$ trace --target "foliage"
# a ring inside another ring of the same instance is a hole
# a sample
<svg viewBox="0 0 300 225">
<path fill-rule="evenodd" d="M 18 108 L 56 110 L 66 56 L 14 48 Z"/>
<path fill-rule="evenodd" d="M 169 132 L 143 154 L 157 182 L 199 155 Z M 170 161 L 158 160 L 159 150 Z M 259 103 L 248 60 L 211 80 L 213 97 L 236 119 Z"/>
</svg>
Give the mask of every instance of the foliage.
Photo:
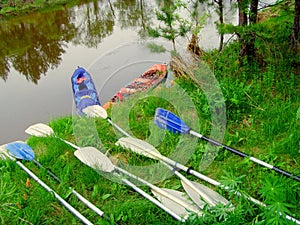
<svg viewBox="0 0 300 225">
<path fill-rule="evenodd" d="M 205 14 L 200 16 L 199 9 L 199 5 L 203 2 L 198 0 L 194 1 L 188 2 L 180 0 L 166 0 L 161 3 L 161 7 L 156 10 L 156 18 L 159 22 L 159 25 L 153 28 L 151 26 L 147 26 L 148 34 L 151 37 L 157 38 L 161 37 L 171 41 L 173 45 L 173 50 L 176 51 L 176 47 L 175 40 L 179 37 L 188 37 L 191 33 L 191 37 L 189 41 L 191 50 L 197 52 L 199 55 L 201 51 L 198 45 L 198 36 L 201 30 L 204 26 L 208 15 Z"/>
<path fill-rule="evenodd" d="M 155 38 L 162 37 L 166 39 L 171 41 L 173 45 L 173 50 L 176 50 L 175 39 L 180 36 L 184 36 L 186 33 L 190 31 L 190 24 L 180 16 L 178 11 L 183 7 L 183 2 L 181 1 L 169 1 L 169 0 L 164 2 L 162 7 L 158 10 L 156 10 L 156 14 L 157 20 L 163 23 L 156 28 L 151 28 L 150 26 L 147 28 L 149 36 Z"/>
<path fill-rule="evenodd" d="M 81 0 L 74 0 L 70 2 L 71 1 L 65 0 L 42 0 L 38 1 L 26 0 L 5 0 L 0 2 L 0 18 L 2 17 L 6 18 L 15 16 L 19 16 L 28 13 L 35 12 L 33 11 L 49 10 L 49 7 L 53 9 L 61 6 L 78 4 L 87 1 Z"/>
</svg>

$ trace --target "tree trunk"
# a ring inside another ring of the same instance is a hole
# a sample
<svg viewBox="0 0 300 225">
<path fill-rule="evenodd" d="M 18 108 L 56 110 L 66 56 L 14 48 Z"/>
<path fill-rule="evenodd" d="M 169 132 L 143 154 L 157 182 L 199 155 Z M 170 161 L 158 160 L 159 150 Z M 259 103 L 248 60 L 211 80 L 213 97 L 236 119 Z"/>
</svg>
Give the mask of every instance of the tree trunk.
<svg viewBox="0 0 300 225">
<path fill-rule="evenodd" d="M 238 8 L 239 20 L 239 26 L 247 26 L 248 21 L 247 20 L 246 7 L 247 9 L 247 0 L 237 0 L 238 4 Z M 238 33 L 239 40 L 241 44 L 240 55 L 241 58 L 244 58 L 245 54 L 246 56 L 247 51 L 246 46 L 247 48 L 245 41 L 245 37 L 243 37 Z"/>
<path fill-rule="evenodd" d="M 237 0 L 238 4 L 239 16 L 239 26 L 244 26 L 248 24 L 246 11 L 247 5 L 247 0 Z"/>
<path fill-rule="evenodd" d="M 238 1 L 239 15 L 239 26 L 244 26 L 251 25 L 255 24 L 257 20 L 258 8 L 258 4 L 259 0 L 250 0 L 252 1 L 244 0 L 237 0 Z M 246 32 L 244 37 L 239 36 L 241 45 L 242 45 L 240 52 L 240 55 L 242 58 L 246 56 L 249 62 L 252 62 L 255 56 L 255 41 L 256 37 L 255 33 L 250 32 Z M 246 11 L 249 6 L 250 6 L 249 19 L 248 21 L 248 19 Z M 249 24 L 248 23 L 249 20 Z"/>
<path fill-rule="evenodd" d="M 218 11 L 219 15 L 219 21 L 221 25 L 224 23 L 223 12 L 223 0 L 217 0 L 218 7 L 219 13 Z M 220 37 L 220 42 L 218 51 L 220 52 L 222 50 L 224 41 L 224 34 L 221 34 Z"/>
<path fill-rule="evenodd" d="M 300 0 L 295 0 L 295 5 L 294 22 L 293 28 L 292 41 L 292 45 L 293 49 L 297 50 L 297 48 L 299 41 L 299 28 L 300 12 Z"/>
<path fill-rule="evenodd" d="M 249 37 L 247 43 L 246 42 L 247 48 L 246 46 L 247 54 L 246 52 L 249 61 L 252 61 L 255 57 L 255 46 L 256 34 L 254 33 L 249 33 Z M 258 8 L 258 0 L 252 0 L 251 3 L 250 8 L 250 12 L 249 19 L 250 25 L 256 24 L 257 20 Z"/>
<path fill-rule="evenodd" d="M 257 21 L 258 8 L 258 4 L 259 0 L 252 0 L 251 3 L 250 7 L 250 11 L 249 20 L 250 24 L 255 24 Z"/>
</svg>

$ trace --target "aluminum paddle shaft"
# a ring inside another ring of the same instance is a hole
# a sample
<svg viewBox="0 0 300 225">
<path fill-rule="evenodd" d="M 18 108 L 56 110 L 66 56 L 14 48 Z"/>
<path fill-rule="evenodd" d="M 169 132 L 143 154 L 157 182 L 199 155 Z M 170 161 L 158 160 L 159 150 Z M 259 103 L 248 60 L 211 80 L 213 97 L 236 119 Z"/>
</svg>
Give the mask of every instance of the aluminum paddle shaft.
<svg viewBox="0 0 300 225">
<path fill-rule="evenodd" d="M 111 174 L 120 178 L 123 183 L 128 185 L 144 197 L 162 209 L 169 214 L 174 218 L 180 221 L 184 222 L 185 220 L 186 219 L 182 218 L 167 207 L 157 200 L 138 187 L 128 180 L 124 178 L 122 178 L 120 174 L 115 172 L 117 171 L 116 170 L 120 171 L 125 174 L 126 172 L 126 175 L 131 175 L 132 178 L 142 181 L 139 178 L 112 164 L 112 163 L 108 157 L 101 152 L 95 148 L 91 147 L 85 147 L 79 149 L 75 151 L 74 155 L 82 162 L 88 166 L 94 169 L 99 171 L 99 170 L 107 173 L 111 173 Z"/>
<path fill-rule="evenodd" d="M 223 144 L 211 139 L 196 132 L 192 130 L 190 130 L 189 133 L 194 136 L 198 137 L 203 140 L 207 141 L 210 143 L 223 148 L 224 149 L 229 151 L 241 157 L 248 158 L 253 162 L 258 164 L 262 166 L 273 170 L 287 177 L 289 177 L 297 181 L 300 181 L 300 177 L 294 175 L 284 170 L 267 163 L 261 160 L 254 157 L 250 156 L 247 154 L 238 150 Z"/>
<path fill-rule="evenodd" d="M 104 218 L 104 212 L 97 207 L 92 203 L 89 201 L 83 196 L 76 191 L 77 190 L 71 189 L 72 193 L 83 203 L 92 210 L 100 216 L 102 217 L 103 216 Z M 55 180 L 59 183 L 61 183 L 61 180 L 54 174 L 49 170 L 47 170 L 47 173 Z M 45 169 L 38 161 L 34 160 L 34 163 L 40 167 Z"/>
<path fill-rule="evenodd" d="M 237 195 L 245 198 L 256 204 L 261 206 L 266 207 L 266 205 L 258 200 L 252 197 L 234 190 L 227 186 L 222 185 L 221 183 L 196 171 L 191 168 L 185 166 L 173 160 L 154 151 L 150 151 L 146 149 L 144 150 L 147 152 L 155 158 L 161 160 L 161 161 L 166 163 L 173 167 L 181 170 L 196 177 L 209 183 L 213 185 L 221 188 L 225 190 L 230 192 L 234 192 Z M 300 225 L 300 221 L 286 214 L 285 218 L 294 222 Z M 283 215 L 280 212 L 279 215 Z M 122 138 L 118 141 L 122 140 Z"/>
<path fill-rule="evenodd" d="M 226 206 L 229 202 L 219 194 L 208 188 L 195 182 L 189 180 L 175 169 L 166 162 L 169 158 L 162 155 L 155 147 L 148 143 L 139 139 L 131 137 L 124 137 L 119 139 L 115 144 L 123 147 L 127 148 L 134 152 L 145 156 L 149 158 L 158 160 L 169 169 L 177 176 L 179 177 L 183 186 L 185 190 L 194 202 L 201 208 L 203 208 L 204 202 L 200 201 L 201 198 L 210 205 L 215 206 L 220 202 Z M 175 163 L 169 163 L 172 165 Z"/>
<path fill-rule="evenodd" d="M 300 182 L 300 177 L 299 177 L 279 168 L 265 162 L 254 157 L 252 157 L 247 154 L 236 149 L 232 148 L 214 140 L 194 131 L 190 128 L 177 116 L 171 112 L 167 110 L 161 108 L 157 108 L 155 114 L 155 122 L 157 126 L 163 129 L 166 129 L 174 133 L 185 134 L 189 134 L 199 138 L 208 142 L 214 145 L 218 146 L 235 154 L 241 157 L 248 158 L 253 162 L 262 166 L 270 169 L 285 176 L 293 179 Z"/>
<path fill-rule="evenodd" d="M 3 153 L 4 151 L 5 156 L 6 156 L 10 159 L 16 162 L 21 169 L 23 170 L 33 179 L 45 189 L 49 192 L 53 194 L 58 201 L 64 206 L 74 215 L 84 223 L 84 224 L 89 225 L 93 225 L 93 223 L 91 222 L 80 213 L 61 197 L 53 190 L 46 184 L 41 180 L 31 171 L 24 165 L 19 161 L 17 161 L 10 155 L 4 150 Z"/>
<path fill-rule="evenodd" d="M 9 152 L 9 153 L 17 159 L 24 160 L 32 161 L 38 166 L 43 169 L 45 169 L 50 176 L 56 181 L 61 184 L 61 180 L 53 173 L 48 169 L 47 169 L 35 159 L 34 160 L 35 156 L 33 149 L 28 145 L 24 142 L 20 141 L 16 141 L 5 145 L 5 147 Z M 102 211 L 76 191 L 72 188 L 72 193 L 82 202 L 88 207 L 95 212 L 100 216 L 105 216 L 103 211 Z"/>
</svg>

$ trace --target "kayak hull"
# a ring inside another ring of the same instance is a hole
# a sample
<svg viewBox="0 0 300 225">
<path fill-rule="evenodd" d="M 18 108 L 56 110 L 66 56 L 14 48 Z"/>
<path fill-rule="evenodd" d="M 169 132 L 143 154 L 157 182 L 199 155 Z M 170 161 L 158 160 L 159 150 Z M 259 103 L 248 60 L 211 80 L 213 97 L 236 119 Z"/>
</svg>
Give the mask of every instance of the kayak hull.
<svg viewBox="0 0 300 225">
<path fill-rule="evenodd" d="M 152 66 L 146 71 L 141 75 L 133 80 L 134 81 L 119 90 L 111 99 L 111 100 L 103 105 L 103 108 L 107 109 L 118 102 L 124 101 L 130 96 L 136 93 L 141 92 L 145 92 L 149 90 L 150 89 L 155 87 L 166 79 L 168 71 L 167 70 L 167 64 L 156 64 Z"/>
<path fill-rule="evenodd" d="M 83 115 L 84 114 L 82 110 L 87 107 L 93 105 L 101 105 L 96 88 L 91 76 L 84 68 L 80 67 L 78 67 L 74 72 L 71 78 L 73 94 L 74 99 L 76 107 L 76 110 L 79 115 Z"/>
<path fill-rule="evenodd" d="M 141 75 L 133 80 L 134 81 L 122 88 L 115 94 L 111 100 L 103 105 L 103 109 L 108 109 L 112 105 L 118 102 L 123 101 L 130 96 L 136 93 L 140 92 L 144 92 L 150 89 L 155 87 L 166 79 L 167 75 L 167 64 L 155 64 L 146 71 Z M 90 74 L 82 67 L 78 67 L 74 72 L 71 78 L 72 87 L 74 100 L 76 106 L 76 110 L 79 115 L 85 115 L 83 109 L 89 106 L 96 105 L 101 105 L 97 91 L 94 83 Z"/>
</svg>

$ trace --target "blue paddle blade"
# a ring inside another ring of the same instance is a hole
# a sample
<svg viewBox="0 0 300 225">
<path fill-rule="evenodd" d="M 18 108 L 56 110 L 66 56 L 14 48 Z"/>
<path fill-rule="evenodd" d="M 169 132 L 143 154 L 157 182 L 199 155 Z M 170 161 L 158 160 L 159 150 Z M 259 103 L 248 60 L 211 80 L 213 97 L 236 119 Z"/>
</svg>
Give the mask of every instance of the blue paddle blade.
<svg viewBox="0 0 300 225">
<path fill-rule="evenodd" d="M 31 161 L 32 160 L 33 160 L 35 156 L 33 151 L 31 147 L 30 146 L 23 142 L 13 142 L 5 145 L 5 149 L 7 149 L 10 153 L 13 156 L 18 159 L 27 160 Z"/>
<path fill-rule="evenodd" d="M 154 121 L 157 126 L 162 129 L 166 129 L 174 133 L 178 133 L 180 134 L 185 133 L 189 133 L 190 129 L 180 118 L 171 112 L 165 109 L 159 108 L 157 108 L 155 114 Z"/>
</svg>

